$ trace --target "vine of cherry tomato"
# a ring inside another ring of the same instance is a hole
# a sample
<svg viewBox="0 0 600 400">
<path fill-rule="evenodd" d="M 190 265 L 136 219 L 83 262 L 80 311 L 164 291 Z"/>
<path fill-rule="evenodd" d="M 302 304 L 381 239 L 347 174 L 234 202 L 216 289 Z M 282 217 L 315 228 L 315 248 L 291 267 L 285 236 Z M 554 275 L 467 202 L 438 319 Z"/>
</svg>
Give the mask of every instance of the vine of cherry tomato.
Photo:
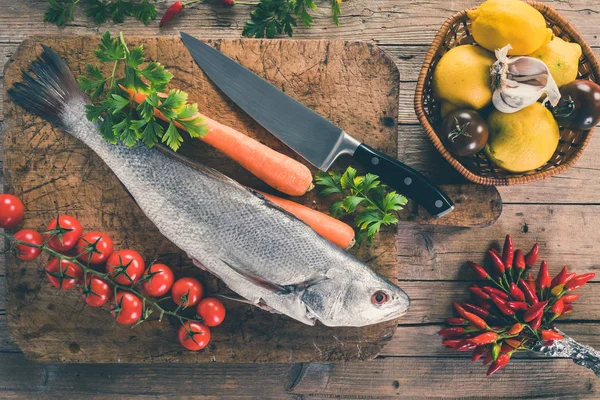
<svg viewBox="0 0 600 400">
<path fill-rule="evenodd" d="M 221 301 L 213 297 L 203 298 L 204 288 L 196 278 L 184 277 L 176 280 L 172 269 L 165 264 L 155 263 L 146 268 L 143 257 L 136 251 L 129 249 L 115 250 L 113 241 L 107 233 L 96 231 L 84 233 L 81 223 L 74 216 L 60 215 L 49 223 L 43 233 L 28 229 L 19 230 L 10 240 L 17 258 L 26 261 L 38 258 L 43 251 L 58 252 L 69 260 L 53 253 L 45 268 L 46 277 L 54 287 L 63 290 L 77 288 L 87 306 L 102 307 L 107 305 L 116 322 L 125 325 L 134 325 L 144 320 L 151 314 L 146 312 L 144 302 L 163 301 L 170 294 L 176 310 L 167 313 L 176 313 L 182 322 L 178 332 L 178 339 L 182 346 L 191 351 L 199 351 L 208 345 L 211 336 L 209 327 L 215 327 L 224 320 L 226 313 L 225 308 Z M 0 228 L 13 228 L 23 220 L 24 206 L 18 197 L 7 194 L 0 194 Z M 190 307 L 200 319 L 184 317 L 180 313 Z M 145 295 L 135 289 L 138 284 Z M 95 271 L 106 274 L 98 277 Z"/>
</svg>

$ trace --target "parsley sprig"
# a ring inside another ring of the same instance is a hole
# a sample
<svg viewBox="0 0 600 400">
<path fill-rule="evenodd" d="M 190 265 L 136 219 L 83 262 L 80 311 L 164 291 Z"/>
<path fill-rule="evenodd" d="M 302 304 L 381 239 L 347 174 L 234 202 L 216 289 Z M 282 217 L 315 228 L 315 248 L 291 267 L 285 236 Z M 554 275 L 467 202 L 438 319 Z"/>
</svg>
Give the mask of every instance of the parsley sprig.
<svg viewBox="0 0 600 400">
<path fill-rule="evenodd" d="M 243 30 L 242 35 L 248 37 L 264 38 L 262 37 L 272 38 L 283 33 L 291 37 L 293 34 L 293 28 L 297 26 L 299 18 L 305 26 L 310 27 L 314 21 L 308 10 L 318 8 L 313 0 L 260 0 L 259 4 L 250 14 L 251 19 L 246 22 Z M 341 0 L 331 0 L 332 8 L 332 17 L 337 26 L 339 24 L 339 16 L 341 13 L 340 4 Z"/>
<path fill-rule="evenodd" d="M 126 1 L 128 0 L 83 0 L 86 7 L 86 14 L 97 24 L 101 24 L 110 19 L 116 23 L 123 23 L 126 17 L 130 16 L 134 17 L 145 24 L 156 18 L 157 12 L 155 5 L 153 3 L 157 0 Z M 54 23 L 59 26 L 63 26 L 68 22 L 74 20 L 74 13 L 75 7 L 81 0 L 49 0 L 49 7 L 46 12 L 44 17 L 44 21 Z"/>
<path fill-rule="evenodd" d="M 99 129 L 104 138 L 109 142 L 114 144 L 119 140 L 129 147 L 140 141 L 150 147 L 161 141 L 176 152 L 184 140 L 175 124 L 177 123 L 184 127 L 190 137 L 201 137 L 207 132 L 201 118 L 195 116 L 198 112 L 196 104 L 188 104 L 186 92 L 171 89 L 166 96 L 159 94 L 166 91 L 169 81 L 174 77 L 160 63 L 145 61 L 142 45 L 129 50 L 122 34 L 115 38 L 110 37 L 110 31 L 103 33 L 98 49 L 93 52 L 100 63 L 112 63 L 112 70 L 109 76 L 104 76 L 99 66 L 90 64 L 86 65 L 86 75 L 79 76 L 78 81 L 81 88 L 89 95 L 94 104 L 86 105 L 86 115 L 91 122 L 100 122 Z M 123 88 L 146 94 L 145 100 L 138 105 L 131 99 L 128 92 Z M 166 117 L 168 126 L 166 131 L 153 114 L 156 108 Z"/>
<path fill-rule="evenodd" d="M 365 237 L 370 244 L 376 232 L 377 234 L 383 225 L 389 226 L 398 223 L 396 212 L 402 209 L 407 203 L 407 199 L 394 191 L 390 191 L 386 185 L 381 183 L 378 176 L 370 173 L 360 177 L 354 167 L 348 167 L 344 173 L 334 172 L 325 173 L 321 172 L 316 175 L 316 183 L 319 187 L 319 195 L 324 196 L 335 195 L 342 196 L 341 200 L 336 201 L 330 205 L 330 214 L 337 218 L 347 215 L 355 215 L 354 222 L 358 229 L 357 240 L 359 244 Z"/>
</svg>

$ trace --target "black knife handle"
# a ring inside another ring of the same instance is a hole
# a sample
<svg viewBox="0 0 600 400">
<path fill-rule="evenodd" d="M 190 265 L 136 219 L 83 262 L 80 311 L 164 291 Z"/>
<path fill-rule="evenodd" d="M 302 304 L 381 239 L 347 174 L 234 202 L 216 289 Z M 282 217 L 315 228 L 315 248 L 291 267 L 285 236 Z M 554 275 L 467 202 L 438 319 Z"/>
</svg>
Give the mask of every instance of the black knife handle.
<svg viewBox="0 0 600 400">
<path fill-rule="evenodd" d="M 379 176 L 383 182 L 400 193 L 415 201 L 422 206 L 434 217 L 439 217 L 448 213 L 454 209 L 454 205 L 448 196 L 421 174 L 395 159 L 393 159 L 377 151 L 364 144 L 360 144 L 358 148 L 354 151 L 353 157 L 363 165 L 370 172 Z"/>
</svg>

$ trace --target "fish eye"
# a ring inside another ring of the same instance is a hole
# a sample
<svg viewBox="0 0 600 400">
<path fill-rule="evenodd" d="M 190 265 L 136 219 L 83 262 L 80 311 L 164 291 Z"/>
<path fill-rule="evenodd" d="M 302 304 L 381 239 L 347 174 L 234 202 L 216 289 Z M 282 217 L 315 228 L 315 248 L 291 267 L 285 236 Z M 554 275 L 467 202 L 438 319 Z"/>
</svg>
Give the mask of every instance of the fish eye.
<svg viewBox="0 0 600 400">
<path fill-rule="evenodd" d="M 372 295 L 371 300 L 372 304 L 380 305 L 385 303 L 389 300 L 389 296 L 383 291 L 377 291 Z"/>
</svg>

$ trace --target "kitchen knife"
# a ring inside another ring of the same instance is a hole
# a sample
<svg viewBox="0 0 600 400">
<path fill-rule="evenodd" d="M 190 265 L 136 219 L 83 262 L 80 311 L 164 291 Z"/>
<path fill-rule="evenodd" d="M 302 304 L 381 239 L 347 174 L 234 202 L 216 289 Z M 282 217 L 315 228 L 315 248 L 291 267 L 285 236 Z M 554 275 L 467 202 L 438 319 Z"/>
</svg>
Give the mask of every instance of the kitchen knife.
<svg viewBox="0 0 600 400">
<path fill-rule="evenodd" d="M 422 175 L 411 168 L 396 160 L 369 147 L 260 77 L 210 46 L 181 31 L 182 41 L 196 62 L 213 83 L 243 110 L 266 129 L 320 170 L 327 171 L 340 154 L 350 154 L 370 172 L 379 176 L 384 183 L 423 206 L 433 217 L 440 217 L 454 210 L 454 204 L 442 191 Z"/>
</svg>

